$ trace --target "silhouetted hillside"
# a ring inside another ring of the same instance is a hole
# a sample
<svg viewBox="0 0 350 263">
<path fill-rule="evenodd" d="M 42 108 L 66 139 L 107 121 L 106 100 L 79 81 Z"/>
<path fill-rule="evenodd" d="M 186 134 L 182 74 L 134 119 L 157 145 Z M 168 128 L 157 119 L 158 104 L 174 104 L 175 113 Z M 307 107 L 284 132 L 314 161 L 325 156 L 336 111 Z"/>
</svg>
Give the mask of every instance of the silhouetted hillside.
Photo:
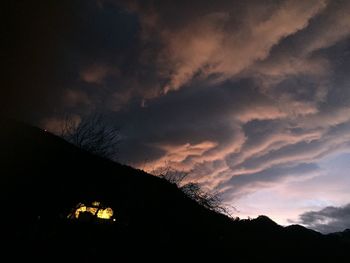
<svg viewBox="0 0 350 263">
<path fill-rule="evenodd" d="M 190 199 L 173 184 L 144 172 L 90 154 L 45 131 L 16 122 L 2 121 L 0 132 L 1 191 L 2 219 L 2 236 L 6 245 L 5 252 L 11 256 L 14 262 L 16 258 L 34 259 L 38 261 L 51 262 L 54 257 L 55 261 L 98 262 L 130 262 L 139 258 L 143 261 L 149 260 L 177 261 L 213 259 L 218 262 L 226 260 L 232 262 L 283 262 L 287 261 L 332 262 L 346 262 L 346 253 L 350 247 L 349 232 L 324 235 L 300 226 L 281 227 L 264 215 L 252 220 L 234 220 L 206 209 Z M 87 222 L 66 218 L 78 203 L 88 204 L 94 201 L 98 201 L 113 209 L 115 221 L 93 221 Z"/>
</svg>

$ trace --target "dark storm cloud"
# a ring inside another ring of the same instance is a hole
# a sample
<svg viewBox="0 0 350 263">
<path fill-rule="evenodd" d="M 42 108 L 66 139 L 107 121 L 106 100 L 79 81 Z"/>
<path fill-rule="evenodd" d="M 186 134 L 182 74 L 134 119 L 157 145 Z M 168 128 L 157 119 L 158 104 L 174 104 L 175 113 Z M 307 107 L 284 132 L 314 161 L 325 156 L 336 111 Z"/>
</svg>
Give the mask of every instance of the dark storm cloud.
<svg viewBox="0 0 350 263">
<path fill-rule="evenodd" d="M 164 94 L 145 102 L 146 108 L 128 114 L 144 112 L 145 116 L 134 125 L 141 133 L 129 131 L 129 135 L 163 151 L 163 156 L 149 162 L 148 169 L 169 164 L 182 169 L 188 169 L 196 180 L 211 188 L 228 188 L 227 181 L 236 174 L 264 174 L 267 170 L 276 174 L 287 166 L 298 168 L 305 161 L 312 163 L 331 153 L 349 149 L 348 141 L 349 103 L 334 103 L 338 100 L 344 101 L 348 82 L 344 82 L 344 72 L 343 67 L 349 62 L 346 58 L 347 46 L 339 43 L 346 41 L 349 34 L 346 12 L 349 8 L 347 1 L 311 1 L 306 3 L 291 1 L 273 1 L 262 4 L 257 1 L 238 2 L 218 1 L 209 3 L 201 1 L 189 5 L 184 2 L 160 1 L 144 2 L 132 1 L 128 9 L 139 15 L 143 42 L 148 43 L 157 43 L 158 52 L 155 56 L 154 65 L 160 82 L 156 89 L 162 88 Z M 259 181 L 259 176 L 251 176 L 244 180 Z M 238 89 L 236 93 L 223 92 L 225 84 L 230 91 Z M 308 177 L 308 171 L 300 169 L 300 175 Z M 132 164 L 132 152 L 128 157 Z M 183 94 L 192 94 L 185 98 Z"/>
<path fill-rule="evenodd" d="M 330 206 L 323 209 L 319 211 L 312 211 L 306 212 L 300 215 L 298 223 L 299 223 L 323 233 L 330 233 L 342 231 L 346 229 L 350 229 L 350 203 L 342 207 L 336 207 Z"/>
<path fill-rule="evenodd" d="M 308 140 L 306 139 L 300 142 L 294 144 L 290 144 L 283 146 L 277 147 L 277 149 L 271 149 L 271 151 L 266 154 L 262 154 L 257 156 L 252 156 L 248 159 L 239 164 L 235 164 L 234 168 L 239 169 L 245 169 L 249 170 L 260 169 L 268 168 L 273 165 L 283 164 L 300 160 L 301 161 L 306 161 L 315 159 L 322 156 L 333 149 L 338 149 L 343 146 L 347 147 L 346 143 L 348 139 L 347 133 L 349 128 L 349 124 L 344 127 L 338 127 L 334 128 L 327 132 L 321 135 L 323 140 Z M 345 129 L 345 131 L 341 132 L 341 128 Z M 293 137 L 294 134 L 291 131 L 290 133 Z M 339 142 L 339 137 L 342 138 Z M 230 160 L 227 161 L 230 163 Z"/>
<path fill-rule="evenodd" d="M 324 1 L 310 1 L 306 2 L 284 1 L 247 1 L 243 3 L 239 1 L 219 1 L 215 2 L 197 1 L 189 4 L 185 2 L 163 1 L 135 1 L 131 5 L 131 10 L 135 10 L 140 16 L 144 39 L 148 41 L 152 39 L 161 43 L 161 49 L 157 58 L 157 68 L 166 82 L 163 86 L 163 92 L 179 89 L 197 75 L 204 77 L 211 76 L 217 76 L 219 80 L 228 79 L 248 68 L 256 61 L 265 59 L 269 54 L 270 49 L 286 36 L 293 34 L 304 28 L 311 18 L 323 10 L 326 5 Z"/>
<path fill-rule="evenodd" d="M 206 152 L 209 158 L 214 158 L 215 154 L 222 157 L 241 144 L 244 139 L 242 131 L 237 123 L 250 118 L 251 108 L 259 107 L 265 110 L 270 110 L 269 114 L 281 114 L 270 104 L 274 103 L 264 95 L 256 96 L 258 91 L 254 84 L 246 81 L 228 82 L 218 86 L 214 89 L 210 86 L 197 85 L 180 91 L 175 93 L 170 93 L 160 99 L 149 101 L 147 107 L 141 108 L 137 105 L 134 105 L 134 109 L 116 114 L 112 114 L 111 117 L 116 123 L 122 123 L 123 131 L 126 135 L 125 147 L 128 148 L 128 144 L 137 141 L 142 141 L 152 147 L 161 149 L 163 146 L 169 148 L 189 144 L 189 150 L 196 145 L 206 142 L 211 142 L 218 146 L 208 148 Z M 189 155 L 184 157 L 183 162 L 192 163 L 191 166 L 195 163 L 195 159 L 201 156 L 193 156 Z M 124 158 L 129 161 L 137 161 L 131 155 Z M 149 159 L 149 152 L 144 152 L 144 159 Z M 244 93 L 240 92 L 243 85 L 245 89 Z M 262 117 L 272 119 L 273 115 Z"/>
<path fill-rule="evenodd" d="M 257 100 L 253 99 L 249 104 L 244 103 L 232 105 L 238 97 L 242 97 L 242 101 L 246 101 L 250 96 L 254 97 L 254 87 L 249 88 L 246 82 L 247 93 L 243 94 L 239 93 L 239 85 L 229 84 L 226 86 L 218 87 L 216 91 L 209 87 L 199 87 L 185 90 L 171 94 L 159 100 L 153 100 L 145 107 L 140 109 L 139 105 L 134 105 L 133 109 L 129 111 L 116 114 L 112 114 L 111 118 L 118 123 L 123 123 L 123 131 L 127 137 L 124 147 L 129 148 L 128 144 L 137 141 L 145 143 L 150 147 L 157 148 L 161 145 L 183 145 L 189 143 L 194 145 L 206 141 L 213 141 L 217 140 L 223 145 L 229 143 L 236 135 L 237 131 L 235 125 L 231 125 L 228 121 L 228 116 L 235 113 L 247 108 L 252 104 L 269 104 L 262 97 Z M 143 159 L 149 159 L 149 153 L 147 151 L 143 153 Z M 124 158 L 135 161 L 132 155 Z"/>
<path fill-rule="evenodd" d="M 111 125 L 120 126 L 123 138 L 120 147 L 120 160 L 151 171 L 168 166 L 189 172 L 192 179 L 211 189 L 222 191 L 231 198 L 249 190 L 277 184 L 290 177 L 307 178 L 317 172 L 317 162 L 323 157 L 336 152 L 349 151 L 350 94 L 348 69 L 350 65 L 349 44 L 350 26 L 348 1 L 328 1 L 324 0 L 298 1 L 288 0 L 270 1 L 141 1 L 88 0 L 84 1 L 60 1 L 54 4 L 44 1 L 8 5 L 13 17 L 8 22 L 8 37 L 13 51 L 9 54 L 12 59 L 10 76 L 12 83 L 1 91 L 2 108 L 10 112 L 34 115 L 41 120 L 42 125 L 54 131 L 62 122 L 62 112 L 69 112 L 78 122 L 80 117 L 90 111 L 102 112 Z"/>
</svg>

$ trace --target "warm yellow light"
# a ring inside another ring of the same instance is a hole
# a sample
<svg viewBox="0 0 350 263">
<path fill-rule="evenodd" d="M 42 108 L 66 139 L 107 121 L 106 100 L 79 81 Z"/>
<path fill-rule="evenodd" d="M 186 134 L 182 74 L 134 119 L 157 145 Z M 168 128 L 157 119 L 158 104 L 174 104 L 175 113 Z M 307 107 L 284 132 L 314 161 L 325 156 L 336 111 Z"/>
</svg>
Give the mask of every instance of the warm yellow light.
<svg viewBox="0 0 350 263">
<path fill-rule="evenodd" d="M 113 215 L 113 210 L 110 208 L 105 208 L 107 209 L 102 209 L 98 211 L 97 216 L 98 218 L 105 219 L 111 219 Z"/>
<path fill-rule="evenodd" d="M 87 207 L 86 206 L 82 204 L 79 208 L 76 209 L 75 214 L 75 218 L 79 218 L 79 214 L 82 212 L 86 212 L 87 211 Z"/>
<path fill-rule="evenodd" d="M 92 202 L 92 206 L 87 206 L 81 203 L 79 204 L 74 213 L 75 218 L 78 219 L 80 215 L 80 213 L 87 212 L 98 218 L 103 219 L 112 219 L 113 215 L 113 211 L 112 208 L 106 207 L 108 208 L 101 208 L 100 205 L 101 205 L 100 202 L 94 201 L 96 202 Z"/>
</svg>

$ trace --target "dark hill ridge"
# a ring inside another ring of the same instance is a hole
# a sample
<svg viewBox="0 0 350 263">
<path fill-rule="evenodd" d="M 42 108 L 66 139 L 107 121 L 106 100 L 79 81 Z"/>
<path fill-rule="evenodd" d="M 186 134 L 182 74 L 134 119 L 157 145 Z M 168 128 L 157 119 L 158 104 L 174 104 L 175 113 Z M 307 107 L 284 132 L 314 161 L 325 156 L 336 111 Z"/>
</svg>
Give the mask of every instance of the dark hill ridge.
<svg viewBox="0 0 350 263">
<path fill-rule="evenodd" d="M 11 121 L 2 121 L 0 133 L 1 195 L 3 225 L 2 231 L 7 247 L 5 251 L 13 258 L 20 257 L 48 262 L 53 257 L 57 260 L 84 262 L 92 262 L 101 261 L 116 262 L 122 259 L 127 262 L 139 258 L 165 261 L 214 258 L 218 261 L 225 260 L 236 262 L 280 262 L 292 260 L 297 261 L 346 262 L 346 253 L 350 247 L 349 236 L 346 232 L 326 236 L 300 226 L 291 226 L 283 228 L 264 215 L 252 220 L 234 220 L 203 208 L 183 194 L 176 186 L 164 180 L 141 171 L 92 155 L 77 148 L 58 137 L 34 127 Z M 79 202 L 89 203 L 96 200 L 100 201 L 114 209 L 116 219 L 115 223 L 105 224 L 77 222 L 66 218 L 71 209 Z"/>
</svg>

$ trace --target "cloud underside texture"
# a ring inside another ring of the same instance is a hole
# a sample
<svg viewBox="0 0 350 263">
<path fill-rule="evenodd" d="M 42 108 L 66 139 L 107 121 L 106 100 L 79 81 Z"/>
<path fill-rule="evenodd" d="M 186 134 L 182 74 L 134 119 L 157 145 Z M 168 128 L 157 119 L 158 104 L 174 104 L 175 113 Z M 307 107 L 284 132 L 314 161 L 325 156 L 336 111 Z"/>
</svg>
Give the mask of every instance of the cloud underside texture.
<svg viewBox="0 0 350 263">
<path fill-rule="evenodd" d="M 146 54 L 152 57 L 157 81 L 143 97 L 142 108 L 132 109 L 124 115 L 120 114 L 121 118 L 131 117 L 132 126 L 141 128 L 128 131 L 128 138 L 136 145 L 124 158 L 151 171 L 168 166 L 191 173 L 191 178 L 209 188 L 224 192 L 227 198 L 234 198 L 264 186 L 272 185 L 289 178 L 298 180 L 310 176 L 317 176 L 320 172 L 317 161 L 330 154 L 349 150 L 349 120 L 350 116 L 349 99 L 349 80 L 346 72 L 349 65 L 349 19 L 346 14 L 350 9 L 350 4 L 344 1 L 249 1 L 244 3 L 224 1 L 208 3 L 199 2 L 192 5 L 162 1 L 151 4 L 129 3 L 129 8 L 139 16 L 141 27 L 141 40 L 145 43 L 156 43 L 157 50 L 149 49 Z M 134 151 L 147 153 L 134 156 Z"/>
<path fill-rule="evenodd" d="M 318 0 L 302 1 L 283 0 L 277 1 L 190 1 L 133 1 L 89 0 L 77 9 L 77 1 L 64 1 L 58 6 L 51 4 L 31 12 L 17 12 L 14 32 L 22 32 L 14 37 L 18 50 L 14 52 L 16 75 L 11 91 L 2 91 L 3 107 L 7 112 L 32 118 L 54 131 L 59 128 L 64 113 L 68 113 L 78 120 L 85 114 L 95 111 L 103 112 L 110 123 L 119 127 L 123 138 L 120 148 L 120 160 L 147 170 L 157 172 L 167 166 L 190 173 L 189 180 L 195 180 L 208 189 L 222 192 L 224 197 L 229 201 L 262 188 L 272 186 L 287 180 L 302 180 L 318 175 L 322 172 L 316 162 L 331 154 L 350 151 L 350 80 L 348 72 L 350 65 L 349 37 L 350 33 L 350 2 Z M 36 62 L 33 66 L 32 57 Z"/>
</svg>

